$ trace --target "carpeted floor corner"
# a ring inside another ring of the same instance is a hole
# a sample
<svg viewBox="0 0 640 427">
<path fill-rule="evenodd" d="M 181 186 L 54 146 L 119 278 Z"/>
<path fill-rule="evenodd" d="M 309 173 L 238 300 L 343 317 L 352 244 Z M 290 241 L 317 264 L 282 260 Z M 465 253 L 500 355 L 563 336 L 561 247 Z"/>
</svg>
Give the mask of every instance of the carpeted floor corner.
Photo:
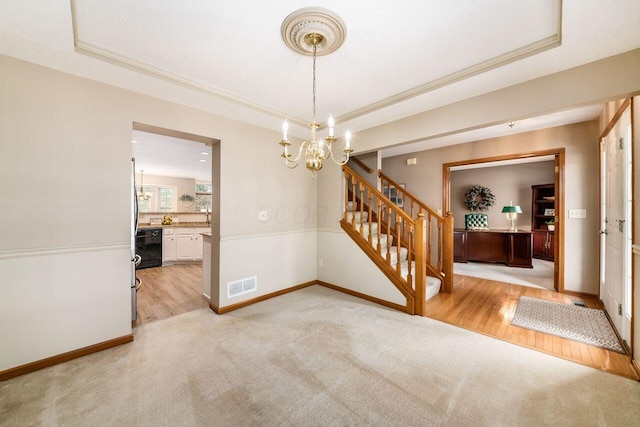
<svg viewBox="0 0 640 427">
<path fill-rule="evenodd" d="M 138 327 L 133 343 L 0 383 L 0 425 L 93 426 L 200 426 L 394 425 L 500 426 L 561 425 L 633 425 L 640 417 L 640 387 L 639 383 L 428 319 L 399 313 L 319 286 L 314 286 L 220 316 L 204 309 Z"/>
</svg>

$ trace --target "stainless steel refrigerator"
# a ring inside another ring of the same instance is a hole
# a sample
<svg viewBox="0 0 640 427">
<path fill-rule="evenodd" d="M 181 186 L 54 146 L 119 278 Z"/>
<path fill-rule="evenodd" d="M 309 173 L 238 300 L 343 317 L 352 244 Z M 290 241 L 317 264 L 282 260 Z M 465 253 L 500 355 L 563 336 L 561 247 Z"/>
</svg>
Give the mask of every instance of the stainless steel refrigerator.
<svg viewBox="0 0 640 427">
<path fill-rule="evenodd" d="M 131 287 L 131 318 L 133 322 L 137 319 L 137 293 L 136 264 L 140 262 L 140 258 L 136 253 L 136 237 L 138 229 L 138 224 L 139 210 L 135 176 L 135 158 L 132 158 L 132 168 L 131 181 L 132 185 L 131 192 L 132 203 L 131 208 L 131 281 L 130 285 Z"/>
</svg>

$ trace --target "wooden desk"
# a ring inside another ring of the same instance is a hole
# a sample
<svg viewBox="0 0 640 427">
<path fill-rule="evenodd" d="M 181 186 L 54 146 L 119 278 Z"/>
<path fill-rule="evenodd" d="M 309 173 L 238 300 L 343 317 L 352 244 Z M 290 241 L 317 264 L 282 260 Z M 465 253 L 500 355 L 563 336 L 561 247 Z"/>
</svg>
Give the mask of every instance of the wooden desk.
<svg viewBox="0 0 640 427">
<path fill-rule="evenodd" d="M 520 231 L 511 232 L 507 230 L 476 230 L 454 229 L 454 262 L 460 262 L 477 261 L 484 262 L 503 263 L 511 267 L 533 268 L 532 261 L 532 232 Z"/>
</svg>

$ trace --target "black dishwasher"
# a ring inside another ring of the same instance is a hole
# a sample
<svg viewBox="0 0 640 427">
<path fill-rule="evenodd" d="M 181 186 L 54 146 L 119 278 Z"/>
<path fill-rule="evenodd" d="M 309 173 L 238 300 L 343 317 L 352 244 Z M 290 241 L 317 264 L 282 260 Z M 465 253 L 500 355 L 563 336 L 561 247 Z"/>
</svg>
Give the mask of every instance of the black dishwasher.
<svg viewBox="0 0 640 427">
<path fill-rule="evenodd" d="M 140 255 L 142 261 L 135 269 L 142 269 L 152 267 L 157 267 L 162 266 L 162 228 L 144 228 L 138 230 L 136 237 L 136 254 Z"/>
</svg>

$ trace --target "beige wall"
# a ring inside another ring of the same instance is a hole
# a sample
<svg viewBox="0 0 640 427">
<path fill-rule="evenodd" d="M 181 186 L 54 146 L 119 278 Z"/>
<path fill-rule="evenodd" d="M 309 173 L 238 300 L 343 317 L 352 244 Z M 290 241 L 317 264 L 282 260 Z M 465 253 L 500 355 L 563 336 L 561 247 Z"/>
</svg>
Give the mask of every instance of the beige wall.
<svg viewBox="0 0 640 427">
<path fill-rule="evenodd" d="M 515 223 L 518 230 L 531 230 L 531 186 L 541 184 L 554 184 L 554 161 L 546 161 L 533 163 L 452 171 L 450 176 L 451 190 L 451 210 L 454 216 L 454 223 L 457 228 L 464 228 L 464 215 L 470 213 L 464 203 L 464 195 L 468 188 L 474 185 L 481 185 L 490 189 L 496 198 L 494 206 L 482 213 L 488 214 L 489 227 L 493 229 L 504 229 L 509 227 L 510 223 L 501 212 L 502 207 L 510 204 L 519 205 L 522 209 L 523 213 L 519 215 Z"/>
<path fill-rule="evenodd" d="M 3 152 L 0 158 L 0 199 L 12 201 L 5 205 L 0 226 L 0 337 L 3 347 L 0 357 L 0 371 L 13 367 L 129 334 L 131 330 L 130 316 L 131 158 L 132 123 L 137 122 L 213 138 L 222 141 L 215 147 L 221 160 L 219 177 L 212 175 L 215 187 L 220 189 L 219 212 L 214 209 L 213 245 L 226 238 L 226 259 L 236 260 L 233 264 L 220 263 L 214 286 L 224 287 L 219 293 L 226 293 L 226 283 L 230 278 L 249 277 L 282 263 L 282 252 L 287 256 L 287 275 L 258 276 L 260 293 L 269 293 L 310 280 L 309 264 L 315 277 L 315 251 L 300 251 L 300 241 L 281 237 L 297 230 L 303 234 L 315 230 L 316 185 L 304 168 L 291 171 L 280 162 L 277 132 L 263 129 L 204 112 L 45 68 L 0 55 L 0 138 Z M 259 243 L 266 246 L 256 258 L 248 257 L 251 236 L 263 236 Z M 256 214 L 263 208 L 270 213 L 267 221 L 259 222 Z M 220 253 L 212 248 L 213 257 Z"/>
<path fill-rule="evenodd" d="M 370 174 L 363 170 L 360 166 L 350 163 L 350 167 L 358 174 L 363 177 L 366 181 L 373 185 L 377 187 L 378 183 L 378 176 L 377 174 L 379 167 L 378 151 L 374 152 L 368 153 L 357 156 L 357 158 L 370 168 L 374 170 L 374 172 Z"/>
</svg>

